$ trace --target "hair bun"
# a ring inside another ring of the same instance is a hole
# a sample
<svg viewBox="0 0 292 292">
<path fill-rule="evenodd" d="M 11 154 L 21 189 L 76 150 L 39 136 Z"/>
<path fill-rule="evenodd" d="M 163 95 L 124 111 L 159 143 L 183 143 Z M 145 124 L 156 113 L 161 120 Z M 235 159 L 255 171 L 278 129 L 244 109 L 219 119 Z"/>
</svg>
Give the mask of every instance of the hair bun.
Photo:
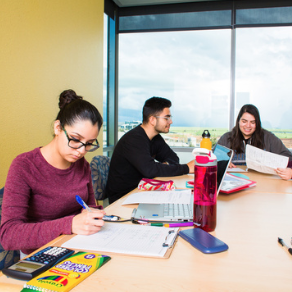
<svg viewBox="0 0 292 292">
<path fill-rule="evenodd" d="M 62 109 L 68 104 L 75 100 L 79 99 L 83 99 L 83 97 L 82 96 L 78 96 L 74 90 L 70 89 L 68 90 L 66 90 L 61 93 L 59 99 L 59 104 L 58 104 L 60 109 Z"/>
</svg>

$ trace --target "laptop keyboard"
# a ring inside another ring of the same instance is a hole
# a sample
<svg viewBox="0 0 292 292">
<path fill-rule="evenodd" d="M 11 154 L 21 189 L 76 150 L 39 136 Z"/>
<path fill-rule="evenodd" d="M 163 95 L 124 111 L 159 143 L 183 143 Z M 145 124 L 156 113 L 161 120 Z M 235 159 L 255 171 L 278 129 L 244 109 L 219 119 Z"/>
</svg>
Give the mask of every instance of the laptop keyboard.
<svg viewBox="0 0 292 292">
<path fill-rule="evenodd" d="M 166 218 L 174 218 L 181 219 L 188 218 L 192 218 L 193 216 L 192 210 L 189 204 L 163 204 L 163 210 L 165 219 Z"/>
</svg>

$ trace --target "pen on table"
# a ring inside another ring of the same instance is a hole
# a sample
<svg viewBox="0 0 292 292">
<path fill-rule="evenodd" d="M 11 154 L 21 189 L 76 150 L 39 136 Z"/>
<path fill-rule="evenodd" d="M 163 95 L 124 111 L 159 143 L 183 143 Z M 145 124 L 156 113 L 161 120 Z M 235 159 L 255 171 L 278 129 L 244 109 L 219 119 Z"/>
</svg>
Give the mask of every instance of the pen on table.
<svg viewBox="0 0 292 292">
<path fill-rule="evenodd" d="M 79 195 L 76 195 L 76 201 L 85 209 L 89 212 L 91 212 L 90 208 L 89 208 L 85 202 L 83 201 Z"/>
<path fill-rule="evenodd" d="M 287 248 L 288 252 L 292 255 L 292 248 L 291 248 L 285 244 L 284 240 L 278 237 L 278 242 L 283 246 L 286 248 Z"/>
</svg>

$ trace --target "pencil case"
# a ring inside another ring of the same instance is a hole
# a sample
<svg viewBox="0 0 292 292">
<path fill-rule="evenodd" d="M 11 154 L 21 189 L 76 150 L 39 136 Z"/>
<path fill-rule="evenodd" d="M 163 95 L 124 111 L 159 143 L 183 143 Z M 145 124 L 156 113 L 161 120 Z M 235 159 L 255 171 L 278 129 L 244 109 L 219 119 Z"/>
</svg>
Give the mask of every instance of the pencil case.
<svg viewBox="0 0 292 292">
<path fill-rule="evenodd" d="M 168 191 L 173 190 L 176 188 L 174 183 L 172 180 L 166 181 L 151 179 L 144 178 L 139 182 L 138 187 L 139 190 L 154 191 Z"/>
<path fill-rule="evenodd" d="M 88 252 L 77 252 L 77 253 L 69 257 L 32 279 L 24 285 L 24 287 L 21 292 L 41 291 L 60 292 L 66 292 L 70 290 L 90 275 L 104 264 L 111 259 L 109 256 Z"/>
</svg>

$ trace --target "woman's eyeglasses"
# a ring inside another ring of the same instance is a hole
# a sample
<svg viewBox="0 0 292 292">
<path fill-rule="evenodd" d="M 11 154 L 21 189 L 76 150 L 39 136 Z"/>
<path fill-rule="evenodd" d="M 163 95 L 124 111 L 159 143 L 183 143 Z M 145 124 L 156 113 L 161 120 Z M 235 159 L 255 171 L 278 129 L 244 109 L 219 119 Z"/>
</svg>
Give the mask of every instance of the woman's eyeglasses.
<svg viewBox="0 0 292 292">
<path fill-rule="evenodd" d="M 85 144 L 77 139 L 71 138 L 70 139 L 64 127 L 62 127 L 66 136 L 68 140 L 68 145 L 69 147 L 74 149 L 78 149 L 84 146 L 86 151 L 91 152 L 95 151 L 96 150 L 100 147 L 99 143 L 97 139 L 92 143 L 87 143 Z"/>
</svg>

